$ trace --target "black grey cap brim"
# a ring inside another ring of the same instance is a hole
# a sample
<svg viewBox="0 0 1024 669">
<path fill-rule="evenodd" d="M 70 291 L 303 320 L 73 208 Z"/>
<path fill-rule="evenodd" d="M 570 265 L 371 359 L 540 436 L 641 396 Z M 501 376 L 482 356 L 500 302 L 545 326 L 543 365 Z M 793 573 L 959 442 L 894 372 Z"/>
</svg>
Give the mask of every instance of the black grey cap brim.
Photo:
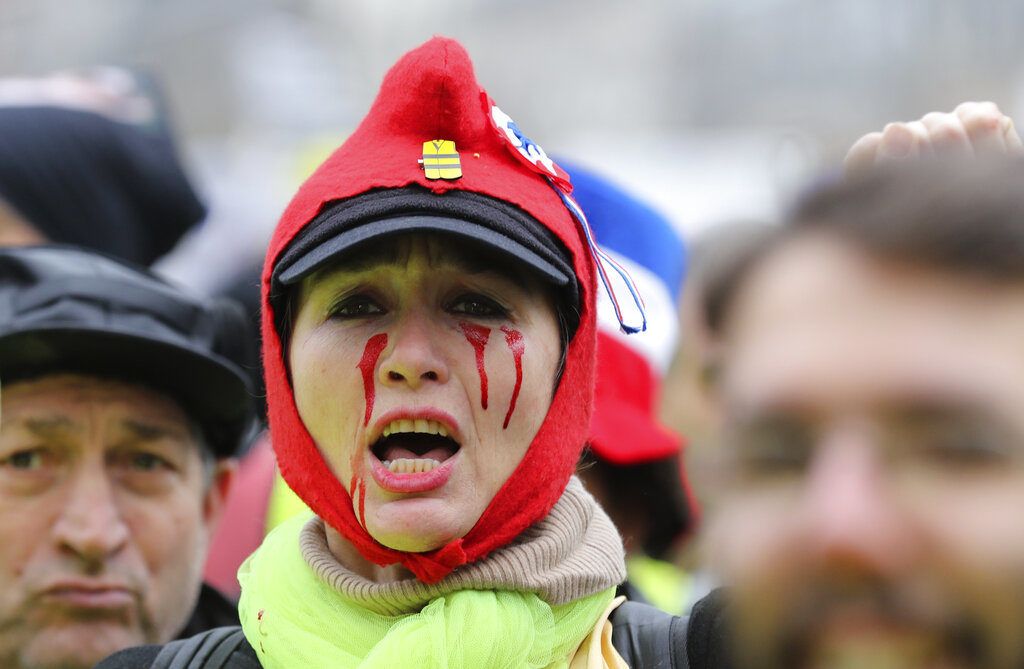
<svg viewBox="0 0 1024 669">
<path fill-rule="evenodd" d="M 411 232 L 432 232 L 448 234 L 481 244 L 533 269 L 542 279 L 562 288 L 573 281 L 565 272 L 521 244 L 498 232 L 473 222 L 444 216 L 422 215 L 411 215 L 383 219 L 365 223 L 344 231 L 324 241 L 286 266 L 278 268 L 277 280 L 283 285 L 294 284 L 327 265 L 340 256 L 363 244 L 386 237 Z"/>
</svg>

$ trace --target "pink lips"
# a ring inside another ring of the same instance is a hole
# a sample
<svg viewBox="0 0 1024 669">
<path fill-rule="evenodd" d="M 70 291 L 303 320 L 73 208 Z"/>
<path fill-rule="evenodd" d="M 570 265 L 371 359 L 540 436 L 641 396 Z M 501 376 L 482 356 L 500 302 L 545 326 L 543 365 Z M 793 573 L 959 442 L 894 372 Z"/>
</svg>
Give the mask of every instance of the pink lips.
<svg viewBox="0 0 1024 669">
<path fill-rule="evenodd" d="M 446 484 L 451 475 L 458 456 L 458 452 L 430 471 L 413 473 L 395 473 L 386 468 L 380 460 L 371 452 L 371 475 L 380 487 L 389 492 L 406 494 L 427 492 L 441 487 Z M 386 426 L 395 420 L 431 420 L 442 424 L 448 429 L 450 438 L 461 444 L 461 437 L 458 424 L 450 414 L 441 410 L 432 408 L 420 408 L 418 409 L 398 409 L 386 412 L 374 422 L 372 445 L 381 434 Z"/>
</svg>

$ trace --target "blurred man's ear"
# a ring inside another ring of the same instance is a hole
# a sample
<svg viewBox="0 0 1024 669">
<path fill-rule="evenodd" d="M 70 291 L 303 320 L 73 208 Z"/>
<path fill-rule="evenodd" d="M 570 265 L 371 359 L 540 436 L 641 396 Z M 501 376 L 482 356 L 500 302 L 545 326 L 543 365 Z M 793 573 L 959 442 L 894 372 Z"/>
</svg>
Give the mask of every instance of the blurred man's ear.
<svg viewBox="0 0 1024 669">
<path fill-rule="evenodd" d="M 217 460 L 208 486 L 204 494 L 203 509 L 203 515 L 206 526 L 207 538 L 211 540 L 218 524 L 237 469 L 237 461 L 234 457 Z"/>
</svg>

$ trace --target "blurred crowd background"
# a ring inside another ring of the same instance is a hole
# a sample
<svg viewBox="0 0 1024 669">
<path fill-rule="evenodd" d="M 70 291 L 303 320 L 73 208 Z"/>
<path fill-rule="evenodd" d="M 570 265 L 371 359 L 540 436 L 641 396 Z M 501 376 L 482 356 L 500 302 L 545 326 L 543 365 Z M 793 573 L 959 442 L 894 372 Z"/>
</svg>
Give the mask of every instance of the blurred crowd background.
<svg viewBox="0 0 1024 669">
<path fill-rule="evenodd" d="M 807 177 L 834 167 L 855 138 L 889 120 L 916 118 L 930 109 L 948 109 L 964 99 L 993 99 L 1012 117 L 1024 106 L 1024 50 L 1017 27 L 1024 21 L 1024 5 L 1006 0 L 967 3 L 956 0 L 869 0 L 822 2 L 818 0 L 642 0 L 622 4 L 584 0 L 380 0 L 357 2 L 350 0 L 3 0 L 0 4 L 0 75 L 25 75 L 104 64 L 127 65 L 155 75 L 164 86 L 187 165 L 212 210 L 203 228 L 161 265 L 174 278 L 205 290 L 220 287 L 250 255 L 259 255 L 280 210 L 302 176 L 349 133 L 367 109 L 385 68 L 407 49 L 438 32 L 465 43 L 491 93 L 547 149 L 604 172 L 663 210 L 688 237 L 726 220 L 771 218 Z"/>
</svg>

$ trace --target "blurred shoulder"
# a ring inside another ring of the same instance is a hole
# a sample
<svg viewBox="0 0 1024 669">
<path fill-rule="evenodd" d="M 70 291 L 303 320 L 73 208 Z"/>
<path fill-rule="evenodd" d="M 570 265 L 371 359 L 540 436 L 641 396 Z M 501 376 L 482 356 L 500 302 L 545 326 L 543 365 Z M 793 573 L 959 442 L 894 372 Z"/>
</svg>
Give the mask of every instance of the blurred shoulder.
<svg viewBox="0 0 1024 669">
<path fill-rule="evenodd" d="M 688 616 L 676 616 L 644 603 L 627 600 L 613 612 L 609 619 L 612 625 L 612 643 L 625 662 L 634 669 L 656 668 L 661 669 L 727 669 L 731 666 L 724 654 L 724 598 L 721 590 L 716 590 L 698 602 Z"/>
</svg>

